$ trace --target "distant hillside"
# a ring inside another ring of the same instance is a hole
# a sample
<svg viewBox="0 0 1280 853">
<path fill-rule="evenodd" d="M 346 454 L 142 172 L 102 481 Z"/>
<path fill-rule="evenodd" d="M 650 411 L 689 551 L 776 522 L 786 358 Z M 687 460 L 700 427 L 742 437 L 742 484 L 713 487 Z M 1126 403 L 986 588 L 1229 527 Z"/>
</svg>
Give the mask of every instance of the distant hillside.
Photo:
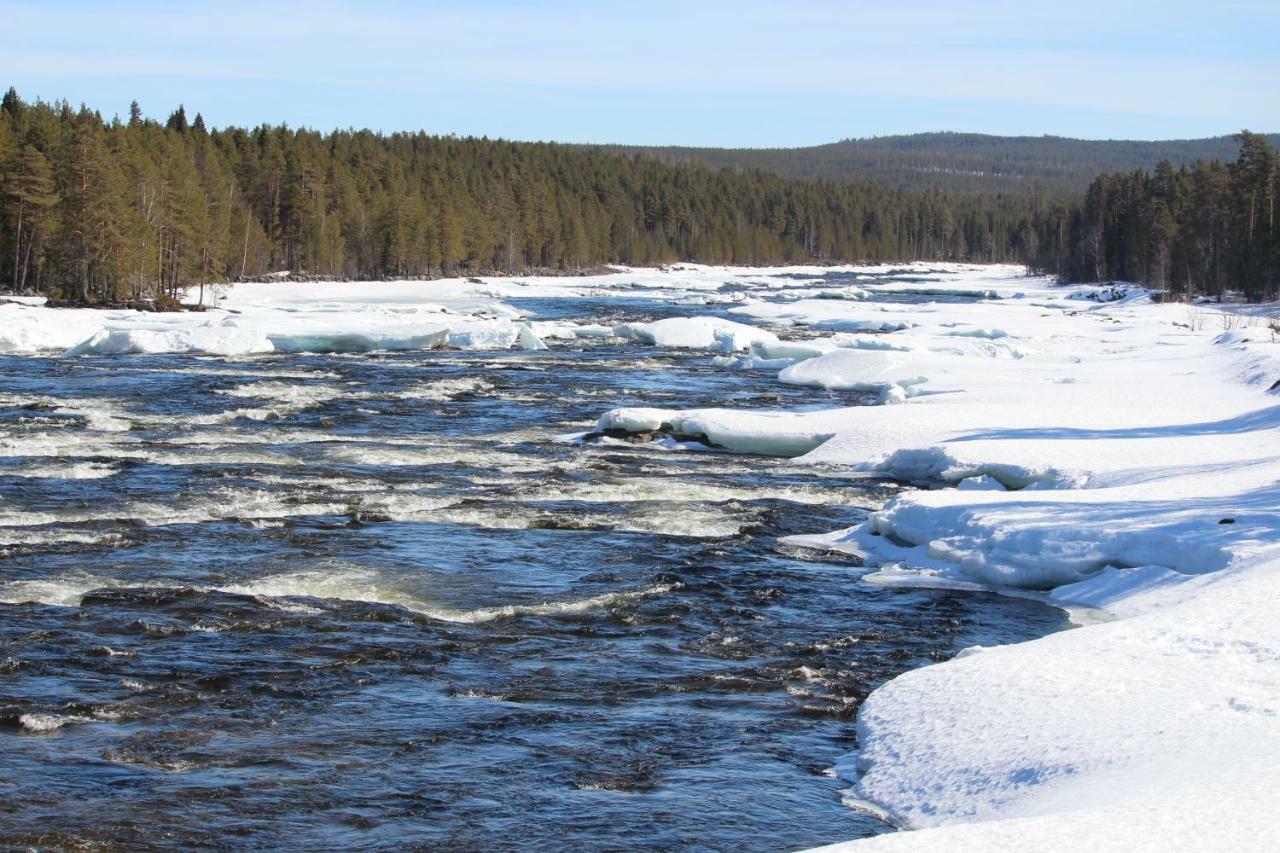
<svg viewBox="0 0 1280 853">
<path fill-rule="evenodd" d="M 841 181 L 872 180 L 891 187 L 973 192 L 1020 191 L 1038 187 L 1050 192 L 1082 193 L 1099 173 L 1152 168 L 1164 158 L 1178 165 L 1203 160 L 1234 161 L 1240 146 L 1232 136 L 1168 141 L 1086 140 L 1050 136 L 1032 137 L 1008 137 L 948 132 L 845 140 L 820 146 L 789 149 L 736 149 L 667 147 L 599 146 L 609 150 L 651 157 L 669 163 L 695 163 L 720 168 L 757 169 L 789 178 Z M 1266 137 L 1273 144 L 1280 144 L 1280 133 Z"/>
</svg>

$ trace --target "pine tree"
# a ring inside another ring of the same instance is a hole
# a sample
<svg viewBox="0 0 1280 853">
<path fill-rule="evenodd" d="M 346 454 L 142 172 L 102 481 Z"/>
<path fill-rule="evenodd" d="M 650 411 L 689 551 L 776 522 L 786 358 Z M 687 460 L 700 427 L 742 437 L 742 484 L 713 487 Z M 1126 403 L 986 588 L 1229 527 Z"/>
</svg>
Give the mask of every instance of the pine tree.
<svg viewBox="0 0 1280 853">
<path fill-rule="evenodd" d="M 60 242 L 65 258 L 67 294 L 84 303 L 113 299 L 120 295 L 117 287 L 123 280 L 127 262 L 122 231 L 127 218 L 124 209 L 125 185 L 105 142 L 105 133 L 100 121 L 83 109 L 75 118 L 59 195 L 61 200 L 59 207 L 62 232 Z"/>
<path fill-rule="evenodd" d="M 19 154 L 3 187 L 13 218 L 13 261 L 10 281 L 15 290 L 25 290 L 33 256 L 39 264 L 40 245 L 50 225 L 49 213 L 58 200 L 54 185 L 52 168 L 46 156 L 33 146 L 25 145 Z"/>
</svg>

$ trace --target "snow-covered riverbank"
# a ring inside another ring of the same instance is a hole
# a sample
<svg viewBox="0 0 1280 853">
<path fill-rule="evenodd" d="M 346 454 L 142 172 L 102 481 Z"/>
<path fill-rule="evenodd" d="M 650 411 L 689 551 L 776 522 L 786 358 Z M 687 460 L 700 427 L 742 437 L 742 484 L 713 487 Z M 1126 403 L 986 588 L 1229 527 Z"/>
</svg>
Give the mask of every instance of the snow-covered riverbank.
<svg viewBox="0 0 1280 853">
<path fill-rule="evenodd" d="M 1062 290 L 985 271 L 948 280 L 958 288 L 1000 290 L 1009 299 L 964 305 L 881 306 L 833 300 L 745 306 L 734 313 L 833 329 L 875 328 L 888 314 L 898 332 L 812 344 L 812 353 L 757 345 L 742 365 L 777 370 L 783 382 L 880 391 L 890 405 L 810 412 L 614 411 L 602 417 L 601 426 L 667 424 L 735 449 L 789 448 L 807 434 L 816 446 L 802 461 L 848 465 L 945 488 L 904 494 L 859 527 L 793 541 L 859 553 L 875 570 L 867 582 L 1047 591 L 1054 601 L 1084 607 L 1089 627 L 1012 647 L 984 650 L 904 675 L 874 693 L 858 715 L 862 752 L 846 770 L 857 780 L 850 798 L 871 803 L 910 832 L 852 844 L 877 849 L 1134 849 L 1263 850 L 1278 831 L 1271 790 L 1280 776 L 1280 403 L 1280 348 L 1266 322 L 1176 305 L 1155 305 L 1141 292 L 1107 303 L 1065 298 Z"/>
<path fill-rule="evenodd" d="M 1279 831 L 1270 793 L 1280 771 L 1280 408 L 1280 348 L 1265 320 L 1178 305 L 1155 305 L 1139 290 L 1055 286 L 1009 267 L 913 267 L 905 269 L 729 269 L 692 266 L 577 279 L 247 285 L 230 288 L 209 313 L 163 315 L 0 305 L 0 351 L 61 353 L 192 352 L 245 356 L 276 351 L 459 348 L 535 349 L 578 337 L 620 336 L 651 345 L 702 350 L 724 371 L 767 371 L 788 386 L 863 392 L 884 405 L 813 409 L 622 409 L 600 412 L 600 429 L 647 434 L 678 448 L 671 435 L 694 437 L 735 451 L 783 455 L 936 486 L 902 494 L 858 528 L 793 537 L 794 544 L 859 553 L 871 569 L 864 582 L 1003 589 L 1043 594 L 1078 611 L 1086 627 L 1023 644 L 982 650 L 899 677 L 871 695 L 858 716 L 861 754 L 847 764 L 852 799 L 871 803 L 909 831 L 856 843 L 872 848 L 957 849 L 1260 849 Z M 508 305 L 522 297 L 657 300 L 721 313 L 613 326 L 588 316 L 539 321 Z M 875 294 L 910 294 L 905 300 L 875 300 Z"/>
</svg>

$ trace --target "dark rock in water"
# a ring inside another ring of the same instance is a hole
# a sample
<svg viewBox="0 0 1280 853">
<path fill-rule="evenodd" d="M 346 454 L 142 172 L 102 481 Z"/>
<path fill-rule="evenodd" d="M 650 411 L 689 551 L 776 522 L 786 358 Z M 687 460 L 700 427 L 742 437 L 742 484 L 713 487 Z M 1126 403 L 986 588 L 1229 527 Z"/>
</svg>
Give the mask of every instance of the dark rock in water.
<svg viewBox="0 0 1280 853">
<path fill-rule="evenodd" d="M 1235 521 L 1234 518 L 1223 518 L 1217 523 L 1221 525 L 1234 524 Z"/>
<path fill-rule="evenodd" d="M 356 528 L 361 527 L 366 523 L 389 522 L 394 520 L 392 516 L 386 513 L 374 512 L 363 510 L 352 513 L 346 526 Z"/>
<path fill-rule="evenodd" d="M 608 529 L 604 526 L 593 522 L 577 520 L 571 517 L 551 516 L 540 516 L 529 523 L 530 529 L 558 530 L 589 530 Z"/>
<path fill-rule="evenodd" d="M 684 434 L 661 429 L 657 430 L 631 432 L 621 429 L 614 428 L 589 432 L 581 438 L 582 443 L 591 443 L 598 442 L 603 438 L 609 438 L 635 444 L 646 444 L 659 439 L 668 438 L 681 443 L 698 443 L 710 448 L 719 449 L 726 448 L 713 442 L 704 434 Z"/>
<path fill-rule="evenodd" d="M 655 437 L 663 434 L 659 431 L 650 431 L 630 432 L 620 429 L 608 429 L 600 432 L 600 436 L 616 439 L 638 444 L 651 442 Z"/>
</svg>

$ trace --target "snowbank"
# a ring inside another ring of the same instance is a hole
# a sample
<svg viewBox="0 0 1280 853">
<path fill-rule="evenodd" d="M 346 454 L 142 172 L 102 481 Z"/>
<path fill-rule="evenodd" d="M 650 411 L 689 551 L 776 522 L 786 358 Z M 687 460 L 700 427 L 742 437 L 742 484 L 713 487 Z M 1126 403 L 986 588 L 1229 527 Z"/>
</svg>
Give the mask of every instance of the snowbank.
<svg viewBox="0 0 1280 853">
<path fill-rule="evenodd" d="M 914 323 L 908 316 L 912 312 L 904 306 L 857 303 L 820 299 L 784 303 L 768 302 L 733 308 L 732 313 L 767 321 L 782 325 L 797 325 L 832 331 L 868 331 L 891 332 L 911 328 Z"/>
<path fill-rule="evenodd" d="M 1276 676 L 1280 642 L 1273 602 L 1280 600 L 1280 561 L 1270 560 L 1232 572 L 1204 577 L 1171 588 L 1145 571 L 1150 591 L 1125 591 L 1123 612 L 1137 615 L 1011 647 L 989 649 L 899 677 L 873 694 L 860 712 L 861 772 L 856 795 L 889 806 L 893 817 L 908 828 L 935 828 L 844 845 L 855 850 L 1129 850 L 1270 850 L 1276 836 L 1275 787 L 1280 781 L 1280 691 Z"/>
<path fill-rule="evenodd" d="M 140 327 L 130 328 L 101 329 L 85 340 L 67 349 L 66 354 L 72 356 L 89 354 L 102 355 L 145 353 L 172 353 L 195 352 L 230 356 L 271 352 L 277 349 L 269 338 L 254 330 L 241 328 L 233 322 L 184 328 L 161 329 Z"/>
</svg>

